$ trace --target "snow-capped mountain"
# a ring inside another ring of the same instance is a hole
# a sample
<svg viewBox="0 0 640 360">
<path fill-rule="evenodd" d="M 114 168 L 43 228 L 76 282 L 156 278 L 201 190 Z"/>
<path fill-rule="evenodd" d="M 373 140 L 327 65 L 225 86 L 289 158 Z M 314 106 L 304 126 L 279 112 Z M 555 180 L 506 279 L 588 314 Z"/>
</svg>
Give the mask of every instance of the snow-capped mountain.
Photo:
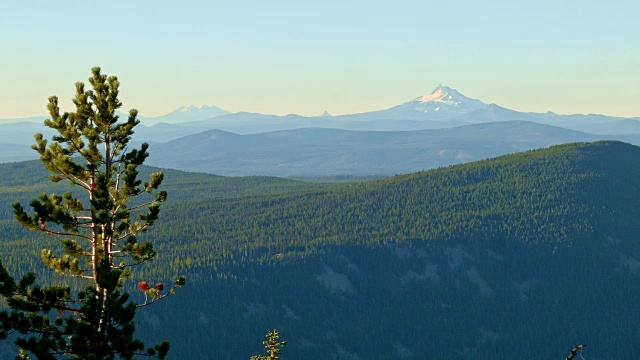
<svg viewBox="0 0 640 360">
<path fill-rule="evenodd" d="M 429 94 L 419 97 L 399 106 L 411 106 L 414 110 L 422 112 L 443 112 L 445 111 L 459 113 L 464 113 L 487 108 L 488 105 L 479 100 L 466 97 L 456 90 L 445 86 L 438 86 L 434 91 Z"/>
<path fill-rule="evenodd" d="M 455 120 L 458 116 L 480 110 L 488 109 L 489 105 L 479 100 L 467 97 L 456 90 L 446 86 L 441 85 L 436 88 L 429 94 L 423 95 L 396 106 L 383 110 L 364 113 L 339 116 L 337 117 L 347 120 L 399 120 L 422 121 L 432 121 Z"/>
<path fill-rule="evenodd" d="M 136 129 L 136 141 L 165 142 L 201 132 L 215 129 L 240 134 L 253 134 L 276 131 L 309 128 L 327 128 L 358 131 L 413 131 L 452 128 L 466 125 L 510 121 L 521 121 L 534 122 L 598 135 L 602 135 L 640 145 L 640 118 L 619 118 L 600 115 L 560 115 L 549 112 L 545 113 L 520 112 L 470 98 L 450 87 L 438 86 L 432 92 L 386 109 L 363 113 L 344 115 L 332 115 L 327 112 L 317 116 L 307 116 L 293 115 L 281 116 L 242 112 L 230 113 L 214 106 L 185 106 L 165 115 L 154 117 L 140 116 L 141 126 Z M 29 147 L 33 142 L 33 133 L 44 132 L 46 136 L 51 129 L 43 128 L 42 122 L 43 116 L 39 118 L 11 119 L 0 120 L 0 144 L 27 145 L 25 152 L 29 156 L 35 157 L 35 153 Z M 119 112 L 121 119 L 126 119 L 129 115 Z M 4 157 L 0 151 L 0 162 Z"/>
<path fill-rule="evenodd" d="M 479 100 L 467 97 L 454 89 L 441 85 L 428 94 L 416 98 L 407 102 L 391 108 L 388 110 L 412 111 L 427 113 L 454 114 L 456 115 L 463 114 L 478 110 L 486 109 L 489 105 Z"/>
<path fill-rule="evenodd" d="M 182 123 L 203 120 L 218 116 L 230 114 L 230 112 L 217 107 L 204 105 L 200 107 L 192 105 L 188 105 L 179 108 L 170 113 L 161 116 L 153 117 L 141 117 L 141 121 L 143 125 L 152 125 L 165 122 L 166 123 Z"/>
</svg>

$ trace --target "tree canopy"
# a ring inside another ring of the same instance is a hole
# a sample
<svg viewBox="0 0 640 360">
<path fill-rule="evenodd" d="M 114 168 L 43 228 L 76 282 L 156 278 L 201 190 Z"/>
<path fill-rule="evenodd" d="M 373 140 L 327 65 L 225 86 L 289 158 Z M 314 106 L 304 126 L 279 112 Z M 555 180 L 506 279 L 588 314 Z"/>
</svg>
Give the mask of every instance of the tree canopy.
<svg viewBox="0 0 640 360">
<path fill-rule="evenodd" d="M 175 288 L 168 289 L 160 282 L 154 287 L 140 286 L 147 300 L 142 304 L 135 304 L 121 287 L 130 275 L 130 268 L 152 259 L 156 254 L 151 242 L 138 242 L 138 236 L 147 231 L 159 217 L 160 205 L 167 197 L 167 192 L 158 189 L 164 179 L 161 172 L 152 173 L 146 182 L 139 179 L 138 167 L 143 164 L 148 155 L 148 144 L 142 144 L 139 149 L 129 149 L 129 142 L 138 123 L 137 110 L 131 109 L 125 122 L 120 121 L 117 111 L 122 105 L 118 98 L 120 84 L 117 77 L 104 75 L 99 67 L 94 67 L 89 82 L 92 88 L 87 90 L 82 82 L 76 82 L 75 111 L 61 113 L 56 95 L 49 98 L 48 108 L 50 117 L 43 123 L 57 132 L 49 142 L 40 134 L 36 134 L 33 149 L 39 153 L 41 162 L 50 173 L 50 180 L 55 183 L 67 182 L 71 189 L 61 195 L 44 193 L 30 202 L 30 213 L 17 201 L 13 205 L 16 220 L 24 227 L 44 234 L 60 247 L 56 249 L 42 249 L 41 260 L 57 273 L 84 282 L 86 287 L 78 291 L 70 283 L 50 286 L 38 285 L 32 272 L 16 282 L 0 263 L 0 292 L 11 309 L 0 312 L 0 339 L 15 333 L 15 342 L 20 348 L 41 360 L 56 359 L 64 355 L 84 359 L 131 359 L 137 354 L 165 358 L 170 346 L 165 342 L 145 350 L 142 342 L 133 337 L 135 327 L 133 320 L 137 307 L 149 305 L 173 293 Z M 175 281 L 176 286 L 184 285 L 184 277 Z"/>
</svg>

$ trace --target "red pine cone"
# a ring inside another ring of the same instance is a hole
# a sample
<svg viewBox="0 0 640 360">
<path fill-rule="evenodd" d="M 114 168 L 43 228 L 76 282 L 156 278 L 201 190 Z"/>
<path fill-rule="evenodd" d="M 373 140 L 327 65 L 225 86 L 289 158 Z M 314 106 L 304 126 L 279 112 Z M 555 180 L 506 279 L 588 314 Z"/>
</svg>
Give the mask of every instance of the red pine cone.
<svg viewBox="0 0 640 360">
<path fill-rule="evenodd" d="M 158 291 L 162 291 L 164 287 L 163 283 L 157 283 L 155 286 L 155 287 Z"/>
<path fill-rule="evenodd" d="M 141 291 L 146 292 L 149 290 L 149 286 L 147 282 L 146 281 L 142 281 L 140 282 L 139 282 L 138 286 Z"/>
</svg>

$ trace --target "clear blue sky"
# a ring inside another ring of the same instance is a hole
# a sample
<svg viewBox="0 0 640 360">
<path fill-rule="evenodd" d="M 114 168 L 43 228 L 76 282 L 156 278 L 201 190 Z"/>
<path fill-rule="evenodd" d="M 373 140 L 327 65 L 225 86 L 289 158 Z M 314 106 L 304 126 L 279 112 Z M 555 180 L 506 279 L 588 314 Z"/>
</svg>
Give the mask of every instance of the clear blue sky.
<svg viewBox="0 0 640 360">
<path fill-rule="evenodd" d="M 0 119 L 45 115 L 47 96 L 58 95 L 63 102 L 63 110 L 68 110 L 76 81 L 87 81 L 92 66 L 101 66 L 106 74 L 117 75 L 121 81 L 121 97 L 125 108 L 137 108 L 145 116 L 161 115 L 187 104 L 219 106 L 230 111 L 248 111 L 275 114 L 317 115 L 326 110 L 336 115 L 388 108 L 429 92 L 439 84 L 451 86 L 466 95 L 520 111 L 552 111 L 560 113 L 601 113 L 620 116 L 640 116 L 640 6 L 638 1 L 466 1 L 367 1 L 332 0 L 314 1 L 145 1 L 141 0 L 79 1 L 3 1 L 0 7 Z"/>
</svg>

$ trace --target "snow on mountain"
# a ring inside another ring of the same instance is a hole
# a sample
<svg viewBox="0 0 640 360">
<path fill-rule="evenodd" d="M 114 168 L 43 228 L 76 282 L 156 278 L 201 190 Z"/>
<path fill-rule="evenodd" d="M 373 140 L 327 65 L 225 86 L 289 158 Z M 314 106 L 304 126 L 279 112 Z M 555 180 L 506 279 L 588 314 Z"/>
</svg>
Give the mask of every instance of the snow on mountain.
<svg viewBox="0 0 640 360">
<path fill-rule="evenodd" d="M 182 113 L 189 112 L 194 112 L 200 109 L 202 109 L 194 105 L 188 105 L 175 110 L 175 112 L 184 112 Z M 204 108 L 205 108 L 205 104 L 201 107 Z"/>
<path fill-rule="evenodd" d="M 344 115 L 336 117 L 342 120 L 367 121 L 375 120 L 431 121 L 441 122 L 445 121 L 450 123 L 461 115 L 480 110 L 488 109 L 489 105 L 479 100 L 467 97 L 454 89 L 440 85 L 430 93 L 393 107 L 387 109 L 364 113 Z M 440 128 L 444 124 L 440 124 Z"/>
<path fill-rule="evenodd" d="M 204 120 L 214 117 L 230 114 L 230 112 L 217 107 L 204 105 L 200 107 L 193 105 L 187 105 L 179 108 L 165 115 L 154 117 L 141 117 L 142 124 L 147 126 L 162 123 L 181 123 Z"/>
<path fill-rule="evenodd" d="M 476 99 L 470 98 L 447 86 L 438 86 L 430 93 L 387 109 L 355 114 L 332 115 L 325 111 L 320 115 L 306 117 L 297 115 L 280 116 L 241 112 L 231 113 L 214 106 L 198 106 L 190 105 L 179 108 L 168 114 L 155 117 L 139 116 L 142 126 L 136 132 L 141 141 L 164 142 L 203 131 L 215 129 L 242 134 L 252 134 L 273 131 L 306 128 L 329 128 L 364 131 L 410 131 L 430 129 L 441 129 L 473 124 L 518 120 L 535 122 L 595 134 L 606 135 L 633 136 L 633 139 L 624 141 L 637 142 L 634 138 L 640 135 L 640 118 L 627 119 L 598 115 L 560 115 L 552 113 L 526 113 L 503 108 L 495 104 L 488 104 Z M 43 131 L 42 117 L 36 122 L 31 122 L 37 118 L 25 119 L 10 119 L 0 120 L 0 143 L 28 145 L 33 144 L 33 133 Z M 118 111 L 121 120 L 125 120 L 129 115 Z"/>
<path fill-rule="evenodd" d="M 440 112 L 465 113 L 477 110 L 486 109 L 488 105 L 479 100 L 466 97 L 456 90 L 445 86 L 440 85 L 429 94 L 427 94 L 400 105 L 403 107 L 410 107 L 417 111 L 426 113 L 431 112 Z"/>
</svg>

